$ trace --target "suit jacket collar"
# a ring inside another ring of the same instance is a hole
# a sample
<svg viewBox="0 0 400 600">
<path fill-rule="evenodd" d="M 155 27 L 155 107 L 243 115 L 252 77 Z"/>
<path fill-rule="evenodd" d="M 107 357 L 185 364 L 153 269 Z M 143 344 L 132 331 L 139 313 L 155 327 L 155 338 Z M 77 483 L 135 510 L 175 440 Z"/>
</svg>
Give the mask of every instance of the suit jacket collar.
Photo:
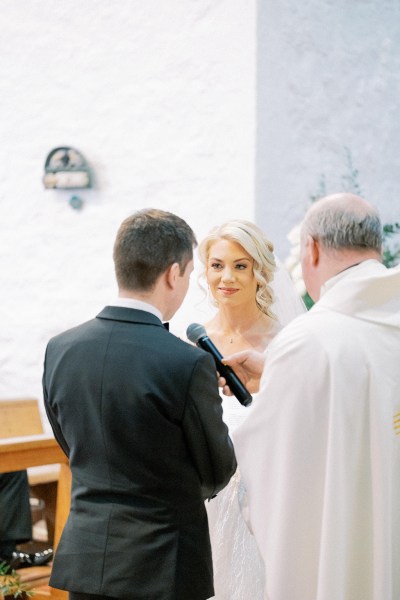
<svg viewBox="0 0 400 600">
<path fill-rule="evenodd" d="M 129 308 L 113 306 L 106 306 L 97 316 L 96 318 L 140 324 L 159 326 L 164 328 L 160 319 L 151 313 L 144 311 Z"/>
</svg>

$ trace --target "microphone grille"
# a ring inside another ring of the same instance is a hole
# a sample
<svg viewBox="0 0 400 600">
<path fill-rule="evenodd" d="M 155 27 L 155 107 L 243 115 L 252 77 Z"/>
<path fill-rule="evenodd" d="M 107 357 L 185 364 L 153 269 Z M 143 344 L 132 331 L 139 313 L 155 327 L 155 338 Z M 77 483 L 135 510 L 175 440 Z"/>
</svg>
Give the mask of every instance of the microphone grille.
<svg viewBox="0 0 400 600">
<path fill-rule="evenodd" d="M 200 324 L 196 323 L 191 323 L 187 328 L 186 333 L 187 337 L 192 343 L 196 344 L 201 337 L 207 336 L 206 330 L 204 326 Z"/>
</svg>

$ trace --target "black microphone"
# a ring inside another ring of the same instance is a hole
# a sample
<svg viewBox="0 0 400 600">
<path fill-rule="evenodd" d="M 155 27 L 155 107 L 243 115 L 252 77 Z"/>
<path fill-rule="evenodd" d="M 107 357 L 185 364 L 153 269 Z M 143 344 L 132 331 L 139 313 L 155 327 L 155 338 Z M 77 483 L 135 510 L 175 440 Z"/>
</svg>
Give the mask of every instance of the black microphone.
<svg viewBox="0 0 400 600">
<path fill-rule="evenodd" d="M 208 352 L 213 356 L 217 369 L 221 376 L 225 378 L 227 384 L 234 395 L 241 404 L 248 407 L 252 402 L 252 396 L 231 368 L 220 361 L 224 358 L 207 335 L 205 328 L 201 324 L 193 323 L 188 326 L 186 333 L 188 339 L 199 347 Z"/>
</svg>

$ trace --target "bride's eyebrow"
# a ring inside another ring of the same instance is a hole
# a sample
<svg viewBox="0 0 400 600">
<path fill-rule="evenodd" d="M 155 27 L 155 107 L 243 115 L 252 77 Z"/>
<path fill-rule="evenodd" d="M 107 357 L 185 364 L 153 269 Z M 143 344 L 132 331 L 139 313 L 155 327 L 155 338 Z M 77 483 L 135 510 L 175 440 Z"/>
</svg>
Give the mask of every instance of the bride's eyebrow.
<svg viewBox="0 0 400 600">
<path fill-rule="evenodd" d="M 242 258 L 236 259 L 232 261 L 234 265 L 235 264 L 240 263 L 247 262 L 251 264 L 252 264 L 252 260 L 246 257 L 244 257 Z"/>
</svg>

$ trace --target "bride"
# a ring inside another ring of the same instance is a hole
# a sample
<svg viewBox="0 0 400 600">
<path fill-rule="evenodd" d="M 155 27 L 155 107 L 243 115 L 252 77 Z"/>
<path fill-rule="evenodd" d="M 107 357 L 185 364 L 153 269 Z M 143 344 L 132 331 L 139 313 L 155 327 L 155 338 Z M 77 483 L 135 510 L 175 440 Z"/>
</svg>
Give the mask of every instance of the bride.
<svg viewBox="0 0 400 600">
<path fill-rule="evenodd" d="M 233 220 L 213 229 L 200 245 L 199 252 L 210 294 L 218 312 L 204 325 L 208 335 L 223 356 L 249 349 L 264 351 L 272 339 L 289 320 L 304 311 L 302 303 L 296 294 L 287 273 L 277 267 L 272 244 L 258 227 L 249 221 Z M 245 492 L 238 469 L 227 487 L 215 498 L 206 504 L 208 516 L 213 558 L 215 600 L 264 600 L 264 567 L 254 539 L 246 525 L 243 517 Z M 223 396 L 223 417 L 231 434 L 248 414 L 252 407 L 243 407 L 234 396 Z M 278 285 L 272 283 L 274 276 Z M 253 404 L 258 400 L 254 394 Z M 275 302 L 275 294 L 280 297 Z"/>
</svg>

